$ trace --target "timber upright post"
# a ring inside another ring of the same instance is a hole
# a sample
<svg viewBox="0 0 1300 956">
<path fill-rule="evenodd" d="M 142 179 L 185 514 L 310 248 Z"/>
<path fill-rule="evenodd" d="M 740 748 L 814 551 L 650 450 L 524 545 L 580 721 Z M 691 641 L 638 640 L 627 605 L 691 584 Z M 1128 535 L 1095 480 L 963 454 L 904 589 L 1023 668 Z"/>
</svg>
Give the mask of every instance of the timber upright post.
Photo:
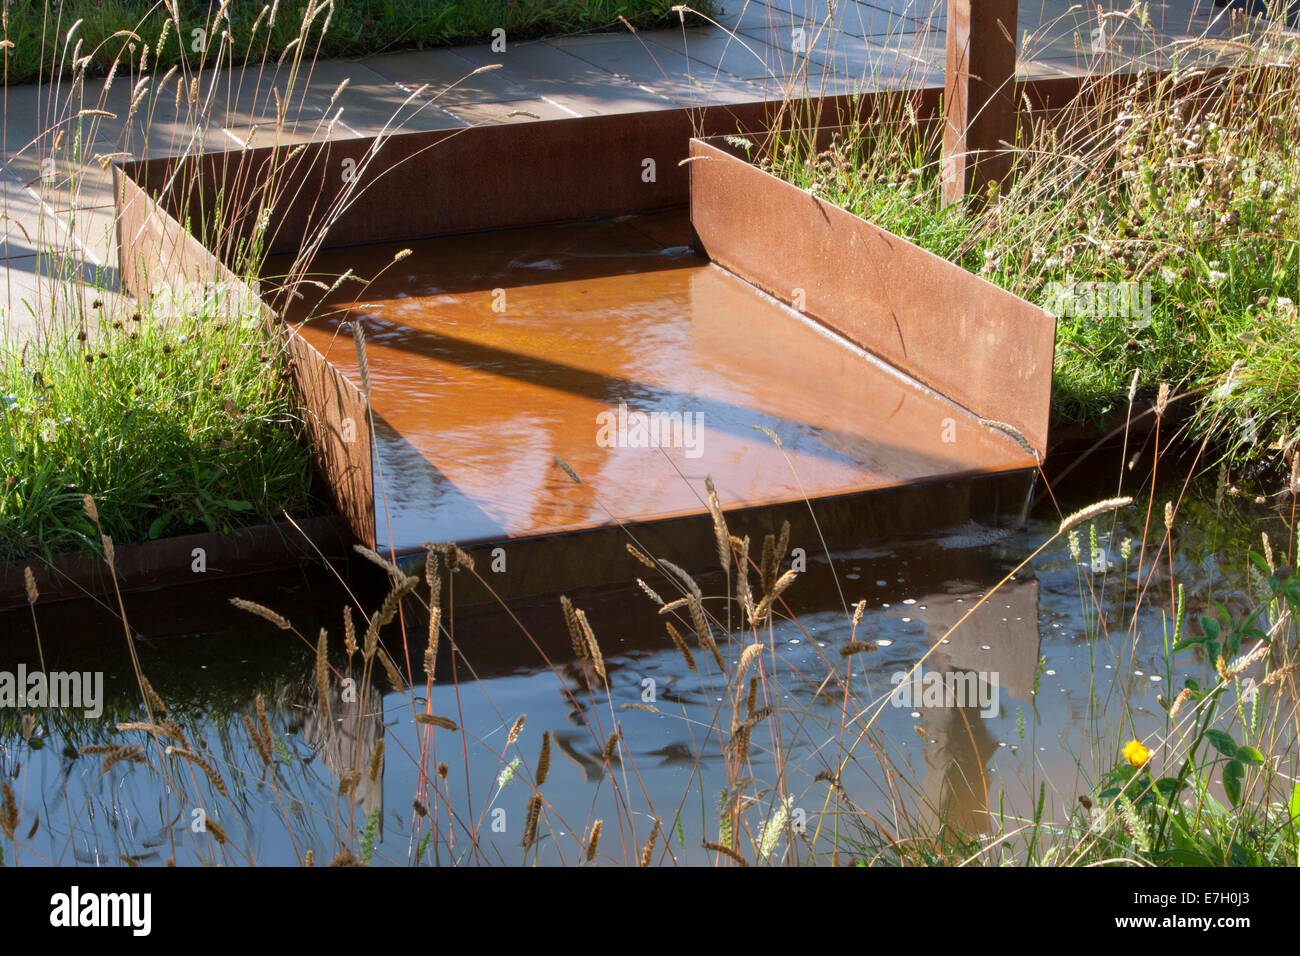
<svg viewBox="0 0 1300 956">
<path fill-rule="evenodd" d="M 1016 72 L 1018 0 L 948 0 L 943 163 L 943 200 L 947 206 L 967 195 L 983 196 L 990 182 L 1004 183 L 1011 167 L 1012 155 L 1005 145 L 1014 141 L 1016 126 L 1015 76 Z"/>
</svg>

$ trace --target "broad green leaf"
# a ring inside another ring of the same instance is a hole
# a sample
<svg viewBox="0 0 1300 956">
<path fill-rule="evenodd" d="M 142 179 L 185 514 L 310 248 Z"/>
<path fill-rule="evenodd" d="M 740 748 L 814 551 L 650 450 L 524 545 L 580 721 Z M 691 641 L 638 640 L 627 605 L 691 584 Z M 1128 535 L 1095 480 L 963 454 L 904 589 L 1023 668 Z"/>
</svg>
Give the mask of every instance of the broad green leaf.
<svg viewBox="0 0 1300 956">
<path fill-rule="evenodd" d="M 1244 765 L 1238 760 L 1234 759 L 1227 762 L 1224 766 L 1222 777 L 1225 791 L 1231 803 L 1235 806 L 1240 805 L 1242 781 L 1245 773 Z"/>
<path fill-rule="evenodd" d="M 1237 758 L 1239 747 L 1230 735 L 1220 730 L 1212 729 L 1206 732 L 1206 737 L 1215 748 L 1222 754 L 1230 758 Z"/>
<path fill-rule="evenodd" d="M 1265 757 L 1259 750 L 1252 746 L 1244 745 L 1239 748 L 1236 758 L 1247 763 L 1259 765 L 1265 763 Z"/>
</svg>

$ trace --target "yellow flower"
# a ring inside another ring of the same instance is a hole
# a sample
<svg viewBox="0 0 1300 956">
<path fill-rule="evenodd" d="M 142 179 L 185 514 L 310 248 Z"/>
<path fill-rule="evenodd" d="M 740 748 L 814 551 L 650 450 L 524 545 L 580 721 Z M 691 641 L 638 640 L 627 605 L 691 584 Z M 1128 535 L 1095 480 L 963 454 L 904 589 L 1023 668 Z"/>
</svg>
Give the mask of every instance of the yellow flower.
<svg viewBox="0 0 1300 956">
<path fill-rule="evenodd" d="M 1135 767 L 1143 767 L 1150 759 L 1153 753 L 1136 739 L 1129 741 L 1123 749 L 1122 754 L 1129 764 Z"/>
</svg>

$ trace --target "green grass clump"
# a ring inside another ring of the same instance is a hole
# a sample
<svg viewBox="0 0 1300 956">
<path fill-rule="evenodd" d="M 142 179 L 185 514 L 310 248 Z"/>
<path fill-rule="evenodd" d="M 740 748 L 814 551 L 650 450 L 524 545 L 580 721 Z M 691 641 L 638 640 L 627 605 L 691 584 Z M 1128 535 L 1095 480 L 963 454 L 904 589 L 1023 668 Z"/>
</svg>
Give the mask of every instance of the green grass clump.
<svg viewBox="0 0 1300 956">
<path fill-rule="evenodd" d="M 309 11 L 317 10 L 308 42 L 315 58 L 347 57 L 455 44 L 490 42 L 494 29 L 505 29 L 508 42 L 603 29 L 624 29 L 620 16 L 639 29 L 679 23 L 673 0 L 354 0 L 331 4 L 317 0 L 282 0 L 272 22 L 268 4 L 257 0 L 232 0 L 217 23 L 218 1 L 178 0 L 179 27 L 173 19 L 166 38 L 151 54 L 163 69 L 183 60 L 192 62 L 207 44 L 193 32 L 229 31 L 237 62 L 279 56 L 297 39 Z M 90 57 L 84 68 L 89 75 L 106 74 L 128 44 L 155 43 L 172 14 L 168 4 L 155 0 L 66 0 L 57 4 L 46 1 L 19 3 L 8 8 L 5 37 L 15 45 L 7 55 L 8 83 L 51 81 L 58 74 L 70 75 L 76 70 L 70 50 L 63 49 L 70 28 L 78 22 L 78 57 Z M 706 2 L 692 5 L 707 13 L 713 6 Z"/>
<path fill-rule="evenodd" d="M 163 324 L 135 314 L 71 344 L 53 340 L 44 347 L 0 351 L 0 459 L 5 477 L 0 485 L 0 562 L 88 549 L 99 550 L 99 533 L 83 510 L 84 495 L 95 498 L 103 531 L 119 545 L 197 531 L 224 531 L 312 511 L 309 449 L 303 440 L 282 355 L 265 337 L 259 318 L 220 320 L 196 315 Z"/>
<path fill-rule="evenodd" d="M 1300 49 L 1293 34 L 1270 33 L 1252 40 L 1251 52 L 1192 96 L 1186 85 L 1195 71 L 1175 69 L 1166 79 L 1151 75 L 1129 88 L 1098 77 L 1077 103 L 1051 122 L 1023 116 L 1013 180 L 1003 192 L 945 208 L 941 200 L 940 127 L 920 121 L 906 106 L 844 129 L 825 149 L 811 147 L 807 131 L 796 132 L 765 157 L 751 151 L 770 171 L 1059 314 L 1053 409 L 1058 421 L 1096 422 L 1127 406 L 1136 370 L 1139 394 L 1153 395 L 1162 381 L 1203 396 L 1193 428 L 1198 436 L 1214 430 L 1237 460 L 1260 459 L 1290 447 L 1300 435 L 1300 388 L 1296 303 L 1300 301 L 1300 166 Z"/>
</svg>

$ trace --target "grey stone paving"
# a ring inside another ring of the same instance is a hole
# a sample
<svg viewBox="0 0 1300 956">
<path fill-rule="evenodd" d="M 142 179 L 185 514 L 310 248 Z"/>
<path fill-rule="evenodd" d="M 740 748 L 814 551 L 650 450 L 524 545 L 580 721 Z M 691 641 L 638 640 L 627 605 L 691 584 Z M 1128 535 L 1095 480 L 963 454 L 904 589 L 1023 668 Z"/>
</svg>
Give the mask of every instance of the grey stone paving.
<svg viewBox="0 0 1300 956">
<path fill-rule="evenodd" d="M 947 0 L 804 0 L 721 0 L 716 25 L 648 32 L 578 36 L 515 44 L 498 53 L 485 45 L 379 55 L 352 61 L 321 61 L 292 75 L 288 66 L 202 73 L 194 82 L 156 76 L 142 88 L 126 76 L 50 86 L 20 86 L 4 90 L 0 177 L 0 339 L 13 347 L 53 317 L 82 316 L 95 298 L 110 312 L 128 307 L 119 300 L 109 164 L 113 158 L 158 156 L 201 150 L 226 150 L 331 137 L 372 136 L 385 129 L 425 130 L 770 99 L 787 95 L 942 83 Z M 1100 34 L 1096 12 L 1128 9 L 1127 1 L 1020 0 L 1021 74 L 1045 76 L 1161 64 L 1166 58 L 1152 51 L 1173 41 L 1230 34 L 1228 15 L 1209 0 L 1160 0 L 1150 3 L 1150 30 L 1108 17 Z M 283 124 L 277 121 L 278 103 L 287 103 Z"/>
</svg>

